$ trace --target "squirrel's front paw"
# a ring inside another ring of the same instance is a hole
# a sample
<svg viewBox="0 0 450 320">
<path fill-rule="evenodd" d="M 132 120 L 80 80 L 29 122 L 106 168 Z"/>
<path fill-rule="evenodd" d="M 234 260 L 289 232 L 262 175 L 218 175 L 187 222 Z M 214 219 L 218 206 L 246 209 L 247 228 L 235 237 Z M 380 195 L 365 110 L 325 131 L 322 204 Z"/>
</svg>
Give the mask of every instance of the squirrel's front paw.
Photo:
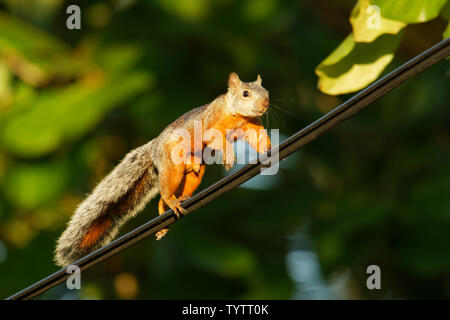
<svg viewBox="0 0 450 320">
<path fill-rule="evenodd" d="M 258 152 L 262 154 L 266 153 L 271 147 L 271 142 L 268 136 L 266 135 L 260 135 L 258 139 Z"/>
</svg>

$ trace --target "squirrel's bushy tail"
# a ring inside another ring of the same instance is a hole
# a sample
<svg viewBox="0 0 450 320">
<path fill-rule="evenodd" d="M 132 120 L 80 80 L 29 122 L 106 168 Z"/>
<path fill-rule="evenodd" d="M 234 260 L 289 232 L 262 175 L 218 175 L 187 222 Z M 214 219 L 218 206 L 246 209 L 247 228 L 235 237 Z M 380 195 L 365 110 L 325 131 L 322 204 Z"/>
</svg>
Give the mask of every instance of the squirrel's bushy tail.
<svg viewBox="0 0 450 320">
<path fill-rule="evenodd" d="M 90 252 L 110 242 L 116 235 L 120 226 L 143 209 L 147 202 L 156 195 L 159 190 L 157 180 L 157 173 L 150 153 L 152 141 L 128 153 L 118 166 L 97 185 L 93 191 L 78 207 L 68 224 L 67 228 L 58 240 L 55 252 L 55 260 L 58 265 L 63 266 L 69 265 Z"/>
</svg>

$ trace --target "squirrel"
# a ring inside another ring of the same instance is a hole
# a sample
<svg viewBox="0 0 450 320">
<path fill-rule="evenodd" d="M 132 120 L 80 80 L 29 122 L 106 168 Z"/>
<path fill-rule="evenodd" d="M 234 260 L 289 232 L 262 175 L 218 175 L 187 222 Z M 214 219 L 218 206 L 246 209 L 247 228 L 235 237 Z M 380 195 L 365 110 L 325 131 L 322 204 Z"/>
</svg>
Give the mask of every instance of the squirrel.
<svg viewBox="0 0 450 320">
<path fill-rule="evenodd" d="M 109 243 L 117 235 L 119 227 L 142 210 L 149 201 L 159 193 L 160 197 L 158 209 L 160 215 L 170 208 L 178 216 L 187 212 L 180 204 L 191 197 L 200 184 L 205 172 L 205 162 L 195 158 L 205 147 L 215 151 L 222 151 L 222 156 L 227 169 L 232 166 L 234 159 L 234 151 L 231 143 L 242 138 L 259 153 L 265 153 L 270 147 L 270 141 L 260 119 L 269 107 L 269 93 L 262 85 L 260 74 L 255 82 L 242 82 L 234 71 L 228 78 L 228 90 L 210 103 L 194 109 L 181 116 L 162 131 L 159 136 L 145 144 L 129 152 L 117 166 L 103 179 L 77 208 L 59 239 L 55 251 L 55 263 L 60 266 L 67 266 L 89 253 Z M 192 161 L 177 163 L 173 162 L 173 151 L 181 139 L 177 130 L 184 129 L 193 135 L 195 122 L 200 123 L 203 129 L 216 129 L 226 136 L 223 142 L 203 140 L 200 145 L 189 143 L 187 151 L 179 154 Z M 258 132 L 256 140 L 241 132 L 250 129 Z M 163 229 L 155 234 L 158 241 L 167 233 L 168 229 Z M 227 133 L 230 129 L 237 133 L 231 135 Z M 264 144 L 259 143 L 261 139 L 266 139 Z"/>
</svg>

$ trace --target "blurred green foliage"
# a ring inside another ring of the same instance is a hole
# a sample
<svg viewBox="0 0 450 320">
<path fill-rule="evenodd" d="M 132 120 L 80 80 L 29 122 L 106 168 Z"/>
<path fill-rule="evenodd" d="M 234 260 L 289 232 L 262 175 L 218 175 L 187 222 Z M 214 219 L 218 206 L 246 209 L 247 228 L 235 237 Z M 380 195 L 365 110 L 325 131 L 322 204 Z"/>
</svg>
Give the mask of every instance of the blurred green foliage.
<svg viewBox="0 0 450 320">
<path fill-rule="evenodd" d="M 390 28 L 378 34 L 359 32 L 360 42 L 347 35 L 360 23 L 354 1 L 320 0 L 316 1 L 246 0 L 77 1 L 82 11 L 82 30 L 67 30 L 65 9 L 70 3 L 60 0 L 5 0 L 0 3 L 0 295 L 4 297 L 57 270 L 51 259 L 54 245 L 74 209 L 95 184 L 117 164 L 126 152 L 154 137 L 179 115 L 225 92 L 227 75 L 234 70 L 247 82 L 261 73 L 264 86 L 270 91 L 272 108 L 264 122 L 268 128 L 278 128 L 287 137 L 348 98 L 324 95 L 316 87 L 315 67 L 338 46 L 337 50 L 317 69 L 334 78 L 350 69 L 356 71 L 348 80 L 349 85 L 365 87 L 391 62 L 386 72 L 441 40 L 447 25 L 447 8 L 427 10 L 424 22 L 403 28 L 403 23 L 419 22 L 415 11 L 400 19 L 387 1 L 377 1 L 382 13 Z M 292 266 L 288 253 L 306 251 L 317 257 L 314 271 L 324 279 L 323 296 L 342 298 L 450 298 L 450 232 L 450 158 L 449 61 L 445 61 L 415 77 L 370 107 L 284 161 L 277 176 L 259 177 L 230 192 L 174 225 L 162 242 L 147 239 L 83 273 L 81 291 L 68 291 L 63 284 L 39 297 L 48 299 L 63 298 L 258 298 L 287 299 L 300 296 L 313 297 L 307 268 Z M 373 293 L 366 288 L 366 267 L 372 263 L 382 267 L 382 290 Z M 138 217 L 122 228 L 124 233 L 157 215 L 155 200 Z M 220 166 L 210 166 L 201 187 L 206 187 L 226 174 Z M 344 284 L 338 294 L 334 291 L 337 282 Z M 428 1 L 438 6 L 446 1 Z"/>
</svg>

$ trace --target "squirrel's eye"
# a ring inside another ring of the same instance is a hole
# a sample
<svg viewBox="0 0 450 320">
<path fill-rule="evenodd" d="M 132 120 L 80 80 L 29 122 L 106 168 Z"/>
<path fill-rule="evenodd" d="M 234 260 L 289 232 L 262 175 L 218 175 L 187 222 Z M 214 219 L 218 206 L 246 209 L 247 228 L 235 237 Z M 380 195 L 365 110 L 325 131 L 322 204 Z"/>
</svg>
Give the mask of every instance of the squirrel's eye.
<svg viewBox="0 0 450 320">
<path fill-rule="evenodd" d="M 245 90 L 244 92 L 243 90 L 243 95 L 244 97 L 248 97 L 250 95 L 249 91 Z"/>
</svg>

